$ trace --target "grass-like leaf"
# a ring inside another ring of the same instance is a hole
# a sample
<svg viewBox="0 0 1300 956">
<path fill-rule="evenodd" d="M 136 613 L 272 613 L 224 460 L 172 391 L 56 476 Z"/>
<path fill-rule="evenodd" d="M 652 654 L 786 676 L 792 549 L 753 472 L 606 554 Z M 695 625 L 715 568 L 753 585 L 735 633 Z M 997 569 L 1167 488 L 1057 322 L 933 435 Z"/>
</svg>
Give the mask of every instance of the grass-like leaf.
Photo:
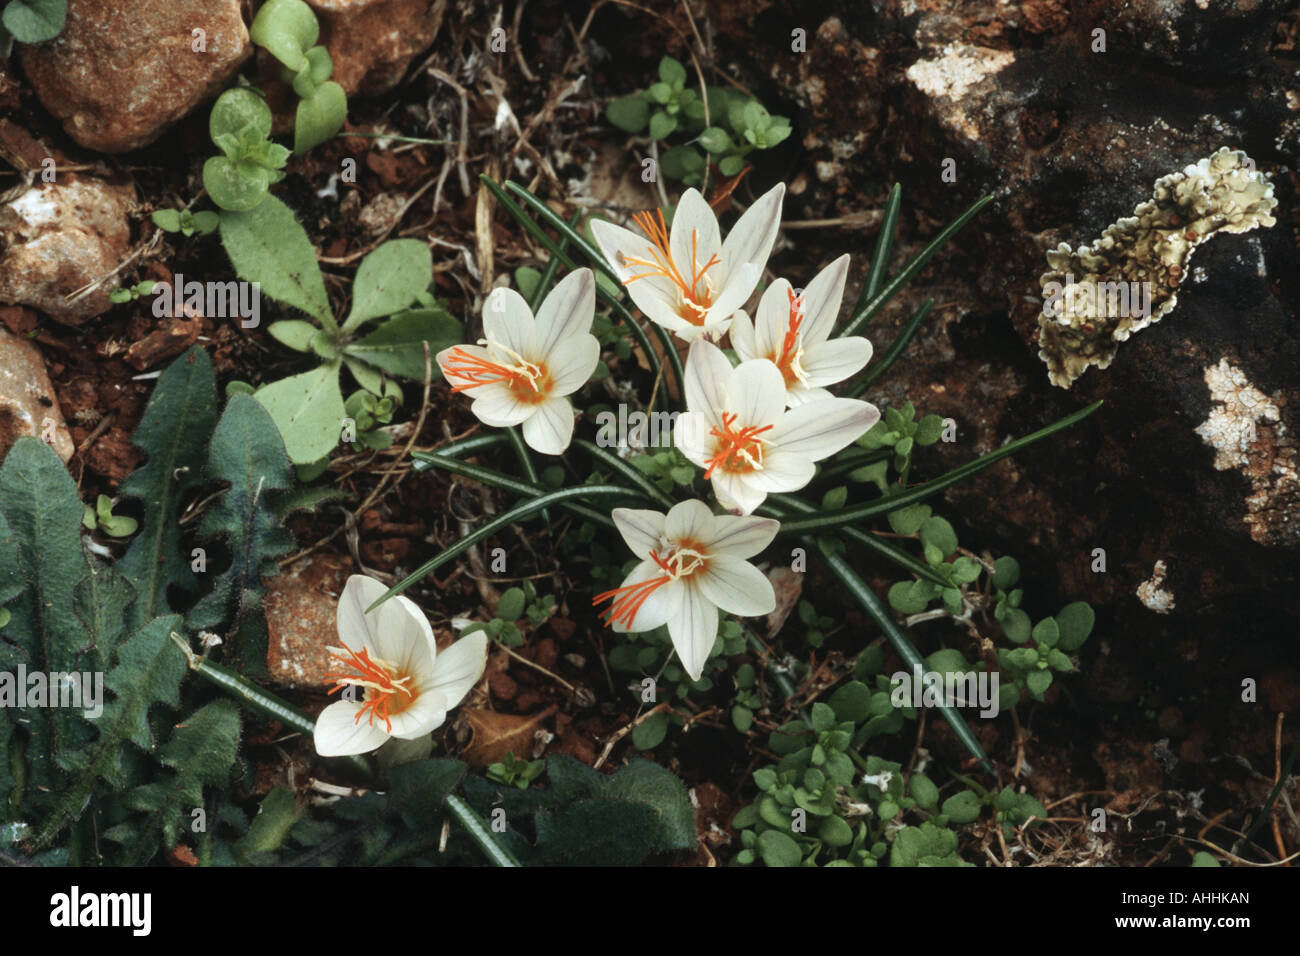
<svg viewBox="0 0 1300 956">
<path fill-rule="evenodd" d="M 989 467 L 1003 459 L 1086 418 L 1103 404 L 1099 401 L 1062 418 L 1054 423 L 982 456 L 937 478 L 914 486 L 902 492 L 861 505 L 784 523 L 781 530 L 782 534 L 805 534 L 811 532 L 837 531 L 851 523 L 872 519 L 926 499 L 963 480 Z"/>
<path fill-rule="evenodd" d="M 890 255 L 892 250 L 901 203 L 901 185 L 896 183 L 889 194 L 874 248 L 869 271 L 861 293 L 853 309 L 851 314 L 856 315 L 862 312 L 867 302 L 876 296 L 885 279 Z"/>
</svg>

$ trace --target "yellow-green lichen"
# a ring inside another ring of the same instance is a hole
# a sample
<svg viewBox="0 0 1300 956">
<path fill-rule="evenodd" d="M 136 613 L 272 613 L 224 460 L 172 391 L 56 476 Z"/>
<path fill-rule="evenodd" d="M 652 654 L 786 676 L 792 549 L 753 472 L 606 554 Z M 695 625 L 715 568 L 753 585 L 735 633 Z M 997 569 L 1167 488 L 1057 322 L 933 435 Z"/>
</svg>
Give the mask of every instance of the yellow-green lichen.
<svg viewBox="0 0 1300 956">
<path fill-rule="evenodd" d="M 1177 289 L 1187 274 L 1191 251 L 1218 232 L 1239 233 L 1276 223 L 1271 213 L 1277 204 L 1269 177 L 1257 171 L 1247 154 L 1224 147 L 1209 157 L 1156 181 L 1152 198 L 1138 205 L 1133 216 L 1119 219 L 1094 242 L 1074 250 L 1065 242 L 1046 254 L 1050 269 L 1040 277 L 1045 304 L 1039 322 L 1040 357 L 1047 365 L 1051 383 L 1068 388 L 1089 366 L 1109 367 L 1120 342 L 1166 315 L 1177 303 Z"/>
</svg>

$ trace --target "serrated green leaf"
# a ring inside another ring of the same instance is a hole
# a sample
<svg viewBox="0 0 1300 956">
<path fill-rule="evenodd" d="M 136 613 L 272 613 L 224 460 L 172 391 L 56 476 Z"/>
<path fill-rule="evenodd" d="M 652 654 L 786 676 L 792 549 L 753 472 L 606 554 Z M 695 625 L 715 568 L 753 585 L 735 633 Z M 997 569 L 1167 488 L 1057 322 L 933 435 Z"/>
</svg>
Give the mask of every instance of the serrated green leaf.
<svg viewBox="0 0 1300 956">
<path fill-rule="evenodd" d="M 129 617 L 128 626 L 135 629 L 167 609 L 166 592 L 170 586 L 192 594 L 198 585 L 186 556 L 182 555 L 179 519 L 180 501 L 190 489 L 205 480 L 206 449 L 216 422 L 216 386 L 211 361 L 200 346 L 193 346 L 171 363 L 160 376 L 131 441 L 148 455 L 146 462 L 121 483 L 120 495 L 138 499 L 145 504 L 142 533 L 130 545 L 116 569 L 133 583 L 139 598 Z"/>
</svg>

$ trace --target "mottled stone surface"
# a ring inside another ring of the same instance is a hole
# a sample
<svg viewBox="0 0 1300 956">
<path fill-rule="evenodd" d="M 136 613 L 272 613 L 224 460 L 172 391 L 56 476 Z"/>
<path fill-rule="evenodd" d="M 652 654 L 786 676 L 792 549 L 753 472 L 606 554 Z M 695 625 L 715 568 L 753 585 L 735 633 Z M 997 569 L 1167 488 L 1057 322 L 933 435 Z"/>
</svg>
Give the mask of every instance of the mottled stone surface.
<svg viewBox="0 0 1300 956">
<path fill-rule="evenodd" d="M 272 680 L 288 686 L 325 691 L 325 676 L 331 669 L 327 646 L 340 646 L 337 631 L 338 597 L 352 569 L 351 561 L 347 557 L 325 554 L 301 559 L 268 582 L 264 605 L 268 628 L 268 669 Z"/>
<path fill-rule="evenodd" d="M 334 64 L 333 78 L 349 94 L 377 95 L 394 87 L 414 58 L 432 46 L 441 25 L 446 4 L 445 0 L 307 0 L 317 13 L 322 29 L 320 41 L 328 49 Z"/>
<path fill-rule="evenodd" d="M 223 89 L 252 50 L 238 0 L 68 0 L 67 26 L 56 39 L 32 46 L 19 45 L 23 69 L 45 108 L 63 123 L 68 134 L 84 147 L 108 153 L 126 152 L 149 144 L 177 120 Z"/>
<path fill-rule="evenodd" d="M 134 208 L 135 192 L 133 185 L 64 173 L 53 183 L 37 182 L 0 209 L 0 302 L 19 303 L 35 307 L 60 322 L 78 324 L 109 309 L 109 293 L 119 285 L 116 277 L 101 283 L 93 292 L 72 299 L 80 289 L 111 274 L 128 255 L 130 244 L 129 217 Z"/>
<path fill-rule="evenodd" d="M 16 336 L 0 326 L 0 461 L 17 439 L 24 436 L 48 437 L 51 445 L 63 461 L 67 462 L 74 452 L 74 445 L 58 403 L 40 351 L 34 343 Z"/>
</svg>

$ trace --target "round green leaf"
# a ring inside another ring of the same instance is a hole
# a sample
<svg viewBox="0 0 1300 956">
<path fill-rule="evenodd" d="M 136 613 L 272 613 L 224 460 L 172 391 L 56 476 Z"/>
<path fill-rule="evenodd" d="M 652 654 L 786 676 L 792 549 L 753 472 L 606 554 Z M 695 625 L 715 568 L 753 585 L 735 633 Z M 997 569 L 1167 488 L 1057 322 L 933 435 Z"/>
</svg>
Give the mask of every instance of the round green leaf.
<svg viewBox="0 0 1300 956">
<path fill-rule="evenodd" d="M 615 127 L 628 133 L 635 134 L 644 130 L 649 120 L 649 105 L 642 95 L 636 94 L 614 100 L 606 108 L 606 119 Z"/>
<path fill-rule="evenodd" d="M 266 176 L 245 177 L 238 166 L 224 156 L 214 156 L 207 160 L 203 168 L 204 187 L 215 204 L 224 209 L 236 212 L 252 211 L 266 198 L 269 188 Z"/>
<path fill-rule="evenodd" d="M 154 212 L 151 217 L 152 222 L 159 228 L 167 232 L 177 232 L 180 230 L 181 220 L 180 212 L 174 209 L 161 209 Z"/>
<path fill-rule="evenodd" d="M 685 68 L 680 62 L 670 56 L 665 56 L 661 59 L 658 69 L 658 74 L 661 81 L 675 87 L 684 85 L 687 75 Z"/>
<path fill-rule="evenodd" d="M 1066 652 L 1077 650 L 1091 633 L 1095 622 L 1095 615 L 1090 605 L 1085 602 L 1075 602 L 1064 607 L 1055 617 L 1060 633 L 1056 646 Z"/>
<path fill-rule="evenodd" d="M 518 587 L 512 587 L 504 592 L 499 599 L 496 610 L 496 617 L 508 621 L 515 621 L 523 616 L 525 608 L 526 598 L 523 590 Z"/>
<path fill-rule="evenodd" d="M 63 31 L 66 21 L 67 0 L 10 0 L 3 13 L 3 26 L 20 42 L 31 44 L 40 43 L 55 38 Z"/>
<path fill-rule="evenodd" d="M 249 30 L 250 37 L 255 44 L 263 47 L 285 66 L 295 72 L 301 68 L 307 50 L 315 45 L 319 34 L 319 26 L 314 11 L 302 0 L 269 0 L 258 12 Z"/>
<path fill-rule="evenodd" d="M 300 155 L 332 138 L 342 127 L 347 117 L 347 98 L 343 89 L 337 82 L 327 81 L 319 86 L 311 96 L 301 99 L 296 110 L 294 137 L 294 153 Z"/>
<path fill-rule="evenodd" d="M 250 87 L 234 87 L 223 92 L 213 106 L 209 119 L 209 132 L 215 143 L 218 136 L 237 136 L 246 127 L 250 126 L 263 138 L 268 137 L 272 129 L 272 113 L 262 96 Z"/>
<path fill-rule="evenodd" d="M 676 119 L 663 111 L 656 111 L 649 119 L 649 135 L 656 140 L 663 140 L 676 130 L 677 124 Z"/>
<path fill-rule="evenodd" d="M 958 824 L 967 824 L 975 821 L 980 816 L 981 803 L 976 794 L 968 790 L 963 790 L 946 799 L 942 805 L 941 812 L 949 818 L 950 822 Z"/>
<path fill-rule="evenodd" d="M 777 830 L 767 830 L 760 834 L 758 840 L 758 851 L 765 864 L 772 867 L 789 867 L 798 866 L 803 858 L 799 846 L 792 838 Z"/>
<path fill-rule="evenodd" d="M 668 715 L 662 712 L 653 715 L 635 728 L 632 733 L 632 742 L 639 750 L 649 750 L 659 745 L 665 738 L 668 726 Z"/>
</svg>

